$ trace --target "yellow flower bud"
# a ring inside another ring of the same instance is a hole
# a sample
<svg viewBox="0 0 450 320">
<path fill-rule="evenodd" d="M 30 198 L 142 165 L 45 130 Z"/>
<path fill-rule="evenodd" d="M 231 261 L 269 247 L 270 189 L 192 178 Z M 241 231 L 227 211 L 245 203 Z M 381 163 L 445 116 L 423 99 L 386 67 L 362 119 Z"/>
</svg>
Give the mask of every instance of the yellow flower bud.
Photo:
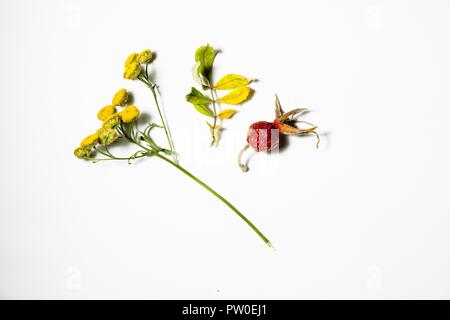
<svg viewBox="0 0 450 320">
<path fill-rule="evenodd" d="M 99 111 L 97 114 L 97 118 L 102 121 L 104 121 L 107 119 L 117 111 L 113 105 L 108 105 L 99 110 Z"/>
<path fill-rule="evenodd" d="M 110 145 L 112 143 L 116 140 L 118 136 L 116 131 L 114 129 L 107 127 L 101 127 L 97 132 L 99 136 L 99 143 L 106 146 L 106 145 Z"/>
<path fill-rule="evenodd" d="M 123 78 L 133 80 L 137 79 L 137 78 L 141 72 L 141 68 L 139 63 L 135 62 L 131 62 L 126 68 L 125 66 L 125 70 L 123 74 Z"/>
<path fill-rule="evenodd" d="M 115 106 L 125 106 L 127 102 L 128 98 L 128 94 L 126 90 L 127 89 L 122 88 L 115 94 L 112 100 L 112 104 Z"/>
<path fill-rule="evenodd" d="M 142 64 L 149 63 L 152 59 L 153 55 L 151 50 L 147 49 L 145 50 L 144 50 L 139 54 L 137 58 L 137 62 Z"/>
<path fill-rule="evenodd" d="M 120 112 L 120 116 L 122 120 L 124 123 L 128 123 L 132 122 L 138 117 L 140 113 L 139 109 L 135 106 L 134 105 L 130 105 Z"/>
<path fill-rule="evenodd" d="M 126 60 L 124 64 L 125 69 L 127 67 L 132 63 L 133 63 L 137 61 L 138 54 L 137 53 L 133 53 L 129 55 Z"/>
<path fill-rule="evenodd" d="M 95 134 L 92 134 L 83 139 L 80 145 L 81 147 L 90 149 L 98 143 L 99 137 L 98 133 L 93 133 Z"/>
<path fill-rule="evenodd" d="M 91 157 L 90 156 L 91 152 L 90 148 L 79 147 L 74 150 L 74 154 L 76 157 L 82 159 Z"/>
<path fill-rule="evenodd" d="M 121 119 L 119 113 L 114 113 L 114 114 L 109 117 L 109 118 L 104 121 L 102 127 L 105 128 L 115 128 L 119 123 Z"/>
</svg>

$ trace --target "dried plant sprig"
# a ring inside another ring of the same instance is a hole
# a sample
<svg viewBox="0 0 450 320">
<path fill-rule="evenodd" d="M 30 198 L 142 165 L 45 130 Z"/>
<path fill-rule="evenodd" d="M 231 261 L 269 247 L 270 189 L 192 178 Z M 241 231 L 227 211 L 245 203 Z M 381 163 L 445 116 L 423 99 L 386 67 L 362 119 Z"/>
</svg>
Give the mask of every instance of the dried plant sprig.
<svg viewBox="0 0 450 320">
<path fill-rule="evenodd" d="M 152 60 L 151 50 L 145 50 L 139 54 L 131 54 L 125 64 L 124 78 L 135 80 L 139 80 L 150 88 L 155 101 L 156 108 L 160 116 L 162 125 L 150 122 L 141 131 L 137 123 L 141 111 L 135 105 L 128 105 L 128 92 L 124 89 L 120 89 L 113 97 L 112 104 L 102 108 L 97 115 L 98 119 L 102 121 L 102 127 L 82 140 L 79 147 L 75 149 L 74 154 L 79 158 L 95 162 L 112 160 L 132 162 L 137 159 L 147 157 L 156 157 L 168 163 L 196 182 L 222 202 L 242 219 L 268 246 L 272 247 L 271 243 L 255 225 L 231 203 L 208 185 L 178 163 L 178 158 L 171 159 L 175 154 L 173 141 L 167 123 L 164 118 L 158 101 L 156 89 L 157 85 L 151 81 L 148 72 L 148 65 Z M 115 156 L 108 147 L 119 140 L 125 141 L 135 146 L 137 150 L 127 157 Z M 162 128 L 165 132 L 169 148 L 162 147 L 150 136 L 153 128 Z M 142 69 L 141 64 L 145 64 L 145 69 Z M 123 108 L 119 113 L 117 108 Z"/>
<path fill-rule="evenodd" d="M 217 146 L 220 138 L 220 134 L 223 129 L 221 124 L 223 120 L 232 118 L 238 110 L 232 108 L 221 110 L 221 104 L 234 105 L 238 105 L 243 103 L 251 97 L 253 90 L 248 85 L 256 79 L 249 78 L 236 74 L 229 74 L 224 76 L 214 84 L 212 76 L 213 65 L 217 52 L 209 45 L 199 47 L 195 53 L 195 64 L 192 70 L 194 79 L 200 84 L 204 92 L 203 93 L 192 86 L 190 93 L 186 95 L 186 100 L 192 104 L 197 111 L 205 116 L 212 118 L 212 124 L 207 122 L 210 129 L 212 139 L 211 146 Z M 217 94 L 217 90 L 233 90 L 224 96 L 219 98 Z"/>
</svg>

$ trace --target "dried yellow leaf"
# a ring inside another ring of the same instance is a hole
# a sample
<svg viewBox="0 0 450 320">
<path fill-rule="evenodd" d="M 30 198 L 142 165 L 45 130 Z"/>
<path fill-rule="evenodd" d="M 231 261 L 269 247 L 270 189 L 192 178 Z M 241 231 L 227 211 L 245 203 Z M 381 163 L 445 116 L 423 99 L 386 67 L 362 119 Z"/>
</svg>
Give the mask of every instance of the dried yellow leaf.
<svg viewBox="0 0 450 320">
<path fill-rule="evenodd" d="M 222 111 L 217 115 L 217 116 L 222 119 L 228 119 L 232 117 L 237 111 L 238 110 L 231 109 L 227 109 Z"/>
<path fill-rule="evenodd" d="M 229 74 L 223 77 L 215 84 L 214 89 L 221 90 L 230 90 L 245 86 L 252 82 L 254 79 L 247 78 L 236 74 Z"/>
<path fill-rule="evenodd" d="M 216 100 L 220 103 L 223 103 L 231 105 L 236 105 L 241 103 L 245 101 L 249 96 L 251 92 L 251 88 L 245 86 L 236 89 L 231 92 L 223 97 Z"/>
</svg>

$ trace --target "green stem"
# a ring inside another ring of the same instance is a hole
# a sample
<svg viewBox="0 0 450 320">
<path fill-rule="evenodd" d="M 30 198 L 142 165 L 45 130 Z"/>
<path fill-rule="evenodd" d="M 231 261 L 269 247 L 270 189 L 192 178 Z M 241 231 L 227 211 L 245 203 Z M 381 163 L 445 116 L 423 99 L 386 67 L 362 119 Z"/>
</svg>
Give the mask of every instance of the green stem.
<svg viewBox="0 0 450 320">
<path fill-rule="evenodd" d="M 213 111 L 214 115 L 213 126 L 213 130 L 216 128 L 217 120 L 217 115 L 216 102 L 214 96 L 214 91 L 212 87 L 210 87 L 210 91 L 212 100 Z M 217 141 L 215 141 L 214 131 L 213 131 L 212 132 L 212 138 L 213 142 L 211 143 L 217 143 Z"/>
<path fill-rule="evenodd" d="M 146 81 L 141 81 L 151 90 L 157 109 L 157 110 L 161 120 L 169 146 L 170 150 L 173 154 L 173 158 L 176 164 L 178 161 L 175 150 L 173 141 L 167 125 L 165 121 L 160 107 L 155 89 L 155 85 L 151 83 Z"/>
<path fill-rule="evenodd" d="M 216 126 L 217 116 L 216 106 L 215 101 L 213 88 L 210 88 L 210 90 L 212 102 L 213 107 L 214 117 L 213 127 L 215 127 Z"/>
<path fill-rule="evenodd" d="M 257 227 L 247 218 L 235 207 L 231 203 L 210 187 L 191 173 L 178 164 L 158 153 L 154 154 L 161 159 L 169 163 L 176 168 L 192 179 L 211 193 L 220 200 L 239 216 L 247 225 L 251 227 L 256 234 L 270 247 L 272 247 L 271 243 Z"/>
<path fill-rule="evenodd" d="M 120 157 L 116 157 L 110 154 L 108 154 L 102 151 L 97 148 L 95 148 L 96 151 L 109 158 L 93 158 L 89 157 L 85 158 L 86 160 L 97 161 L 117 160 L 125 160 L 129 161 L 130 160 L 129 156 L 128 158 Z M 153 154 L 149 151 L 147 152 L 142 154 L 134 157 L 134 159 L 143 158 L 141 157 L 146 157 Z"/>
</svg>

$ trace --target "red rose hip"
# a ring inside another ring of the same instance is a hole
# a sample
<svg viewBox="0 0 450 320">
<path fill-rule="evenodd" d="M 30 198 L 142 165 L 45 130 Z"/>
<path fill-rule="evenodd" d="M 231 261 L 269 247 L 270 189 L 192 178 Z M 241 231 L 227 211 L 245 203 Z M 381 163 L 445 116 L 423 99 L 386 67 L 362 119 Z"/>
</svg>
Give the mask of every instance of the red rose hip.
<svg viewBox="0 0 450 320">
<path fill-rule="evenodd" d="M 314 134 L 317 138 L 317 142 L 316 147 L 318 148 L 320 140 L 319 136 L 315 130 L 318 127 L 306 121 L 290 118 L 296 115 L 304 112 L 308 109 L 300 108 L 284 113 L 281 107 L 278 97 L 276 95 L 275 108 L 276 119 L 273 122 L 261 121 L 253 123 L 249 128 L 247 135 L 247 145 L 240 151 L 238 159 L 238 164 L 242 171 L 248 171 L 247 163 L 242 163 L 241 158 L 244 152 L 250 147 L 251 147 L 257 152 L 263 151 L 268 152 L 278 147 L 279 145 L 279 134 L 303 136 Z M 309 125 L 309 128 L 298 128 L 291 125 L 291 122 L 303 123 Z"/>
<path fill-rule="evenodd" d="M 278 146 L 279 142 L 278 127 L 272 122 L 261 121 L 255 123 L 250 126 L 247 136 L 247 141 L 250 146 L 258 152 L 261 151 L 270 151 Z"/>
</svg>

